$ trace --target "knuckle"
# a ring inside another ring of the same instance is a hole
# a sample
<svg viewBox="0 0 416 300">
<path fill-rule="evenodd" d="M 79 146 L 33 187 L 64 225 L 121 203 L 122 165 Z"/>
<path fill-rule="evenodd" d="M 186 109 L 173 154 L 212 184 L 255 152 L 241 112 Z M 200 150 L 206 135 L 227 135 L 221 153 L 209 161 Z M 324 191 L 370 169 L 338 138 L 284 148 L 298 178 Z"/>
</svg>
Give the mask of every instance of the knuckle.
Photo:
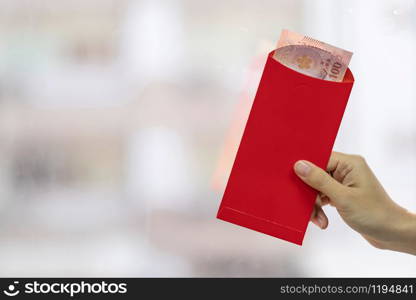
<svg viewBox="0 0 416 300">
<path fill-rule="evenodd" d="M 365 162 L 366 162 L 364 157 L 360 155 L 352 155 L 352 159 L 356 162 L 360 164 L 365 164 Z"/>
</svg>

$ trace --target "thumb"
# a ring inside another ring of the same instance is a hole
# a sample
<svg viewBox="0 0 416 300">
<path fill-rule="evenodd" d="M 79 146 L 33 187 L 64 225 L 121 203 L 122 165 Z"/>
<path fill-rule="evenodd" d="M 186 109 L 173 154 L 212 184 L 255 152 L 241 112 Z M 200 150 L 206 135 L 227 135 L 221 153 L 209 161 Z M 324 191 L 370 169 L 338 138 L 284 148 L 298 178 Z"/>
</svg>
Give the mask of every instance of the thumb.
<svg viewBox="0 0 416 300">
<path fill-rule="evenodd" d="M 295 163 L 294 168 L 295 172 L 306 184 L 328 196 L 333 202 L 335 206 L 344 198 L 346 191 L 347 187 L 338 182 L 322 169 L 318 167 L 312 163 L 304 160 L 300 160 Z"/>
</svg>

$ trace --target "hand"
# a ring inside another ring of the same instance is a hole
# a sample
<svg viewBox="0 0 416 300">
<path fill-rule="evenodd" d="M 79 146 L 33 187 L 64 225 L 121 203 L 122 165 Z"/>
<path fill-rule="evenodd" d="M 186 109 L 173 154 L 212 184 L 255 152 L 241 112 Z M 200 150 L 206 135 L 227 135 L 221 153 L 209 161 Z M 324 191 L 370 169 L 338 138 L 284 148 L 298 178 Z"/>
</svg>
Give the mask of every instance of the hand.
<svg viewBox="0 0 416 300">
<path fill-rule="evenodd" d="M 378 248 L 398 251 L 416 254 L 416 216 L 392 201 L 379 182 L 363 158 L 359 156 L 333 152 L 330 158 L 326 172 L 312 163 L 304 160 L 296 162 L 294 169 L 296 173 L 304 182 L 318 191 L 317 203 L 310 220 L 324 230 L 328 225 L 328 218 L 321 207 L 328 204 L 335 207 L 342 218 L 350 227 L 362 235 L 369 243 Z"/>
</svg>

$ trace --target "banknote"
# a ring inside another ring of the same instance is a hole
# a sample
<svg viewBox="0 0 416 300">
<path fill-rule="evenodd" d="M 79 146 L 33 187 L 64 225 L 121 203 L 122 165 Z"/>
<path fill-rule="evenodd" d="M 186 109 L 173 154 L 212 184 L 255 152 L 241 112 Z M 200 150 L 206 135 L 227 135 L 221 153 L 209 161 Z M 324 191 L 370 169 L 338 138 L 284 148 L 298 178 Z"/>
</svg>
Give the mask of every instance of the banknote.
<svg viewBox="0 0 416 300">
<path fill-rule="evenodd" d="M 308 37 L 285 29 L 282 32 L 273 57 L 284 65 L 306 75 L 325 80 L 340 82 L 342 81 L 351 59 L 353 53 L 348 51 Z"/>
</svg>

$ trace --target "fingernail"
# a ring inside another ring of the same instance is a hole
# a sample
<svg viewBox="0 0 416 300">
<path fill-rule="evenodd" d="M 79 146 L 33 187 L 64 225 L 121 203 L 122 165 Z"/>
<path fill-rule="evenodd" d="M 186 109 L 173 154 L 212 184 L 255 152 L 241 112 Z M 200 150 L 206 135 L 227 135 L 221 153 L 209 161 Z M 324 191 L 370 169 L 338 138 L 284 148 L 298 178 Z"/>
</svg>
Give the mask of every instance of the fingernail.
<svg viewBox="0 0 416 300">
<path fill-rule="evenodd" d="M 302 161 L 297 161 L 295 165 L 295 171 L 299 176 L 306 177 L 308 175 L 311 168 L 306 162 Z"/>
</svg>

